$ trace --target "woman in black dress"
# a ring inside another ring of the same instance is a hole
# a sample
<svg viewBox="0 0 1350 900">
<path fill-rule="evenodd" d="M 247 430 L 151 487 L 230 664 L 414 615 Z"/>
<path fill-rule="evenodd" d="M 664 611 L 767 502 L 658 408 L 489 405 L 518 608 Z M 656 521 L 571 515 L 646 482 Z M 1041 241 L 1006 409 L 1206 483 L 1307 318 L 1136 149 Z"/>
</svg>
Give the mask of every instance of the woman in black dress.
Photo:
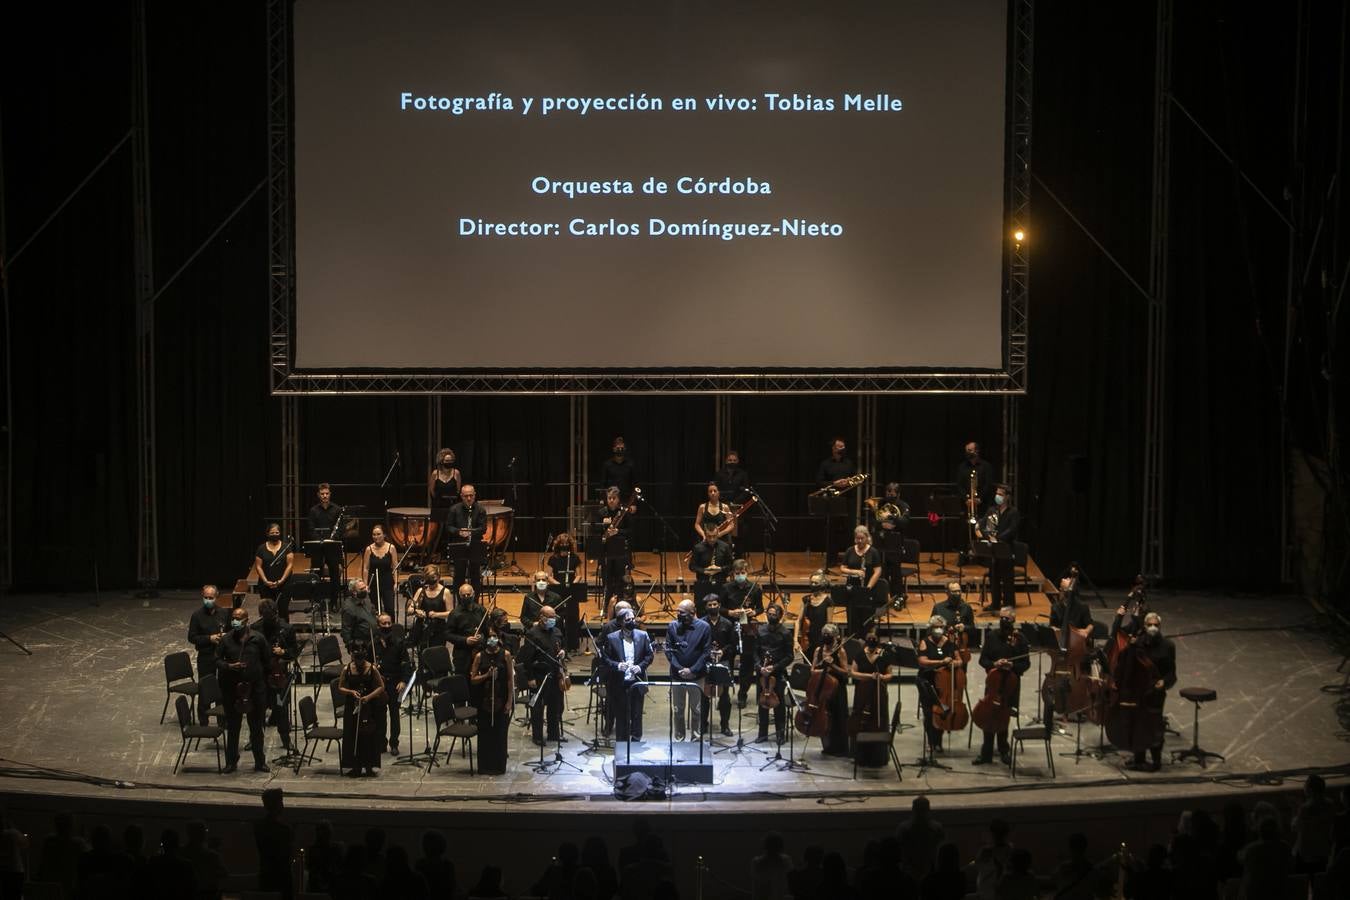
<svg viewBox="0 0 1350 900">
<path fill-rule="evenodd" d="M 547 581 L 567 603 L 563 608 L 563 616 L 567 626 L 566 631 L 567 647 L 569 651 L 578 649 L 580 642 L 580 623 L 582 615 L 582 605 L 586 599 L 586 590 L 580 557 L 575 553 L 574 539 L 570 533 L 564 532 L 554 539 L 547 565 L 550 571 Z"/>
<path fill-rule="evenodd" d="M 828 622 L 821 630 L 820 639 L 809 658 L 814 669 L 825 669 L 839 682 L 829 703 L 830 727 L 822 742 L 822 750 L 825 755 L 847 757 L 850 753 L 848 729 L 849 709 L 846 688 L 851 672 L 849 663 L 836 625 Z"/>
<path fill-rule="evenodd" d="M 353 645 L 350 661 L 339 677 L 339 691 L 346 699 L 341 752 L 342 766 L 350 777 L 373 776 L 385 749 L 384 714 L 385 685 L 379 671 L 369 660 L 369 647 L 361 641 Z"/>
<path fill-rule="evenodd" d="M 865 632 L 863 648 L 851 660 L 850 673 L 855 683 L 852 710 L 848 730 L 851 737 L 862 731 L 888 731 L 890 727 L 888 684 L 892 679 L 889 648 L 881 645 L 877 628 L 873 623 Z M 854 747 L 860 765 L 877 767 L 886 765 L 890 756 L 886 744 L 865 743 Z"/>
<path fill-rule="evenodd" d="M 431 521 L 439 524 L 437 546 L 430 548 L 430 553 L 436 553 L 445 542 L 446 526 L 449 509 L 458 502 L 463 479 L 460 471 L 456 465 L 456 458 L 453 450 L 445 447 L 437 451 L 434 464 L 428 476 L 427 492 Z"/>
<path fill-rule="evenodd" d="M 447 639 L 447 620 L 450 614 L 446 591 L 440 580 L 439 569 L 434 565 L 427 565 L 422 571 L 424 583 L 413 596 L 407 607 L 407 613 L 417 619 L 410 634 L 419 652 L 427 647 L 444 645 Z"/>
<path fill-rule="evenodd" d="M 829 621 L 832 598 L 828 578 L 824 572 L 818 570 L 810 576 L 811 593 L 804 595 L 802 610 L 796 625 L 798 631 L 797 642 L 807 660 L 812 659 L 816 648 L 820 645 L 822 631 Z"/>
<path fill-rule="evenodd" d="M 266 539 L 256 550 L 253 574 L 257 583 L 257 588 L 261 598 L 276 600 L 282 592 L 293 567 L 293 547 L 287 547 L 284 553 L 281 526 L 277 523 L 272 523 L 267 526 Z M 282 610 L 284 615 L 285 609 L 283 604 Z"/>
<path fill-rule="evenodd" d="M 497 634 L 489 634 L 483 649 L 475 656 L 470 667 L 469 681 L 482 692 L 478 704 L 478 770 L 480 774 L 505 775 L 507 760 L 508 730 L 512 715 L 515 695 L 514 668 L 511 654 L 501 643 Z"/>
<path fill-rule="evenodd" d="M 723 526 L 730 517 L 730 512 L 721 501 L 719 489 L 715 483 L 708 483 L 707 488 L 707 500 L 697 508 L 694 520 L 694 528 L 700 540 L 704 540 Z M 730 544 L 735 534 L 735 525 L 732 529 L 720 537 Z"/>
<path fill-rule="evenodd" d="M 362 569 L 366 574 L 366 580 L 374 602 L 376 615 L 387 613 L 393 616 L 395 607 L 395 580 L 394 575 L 398 565 L 397 549 L 386 540 L 382 526 L 377 524 L 371 530 L 372 543 L 364 549 Z"/>
<path fill-rule="evenodd" d="M 854 544 L 845 552 L 841 571 L 846 577 L 844 600 L 848 615 L 848 629 L 851 634 L 857 634 L 863 631 L 863 625 L 881 604 L 877 599 L 879 595 L 876 589 L 881 573 L 881 553 L 872 545 L 872 536 L 866 527 L 859 525 L 854 530 Z"/>
</svg>

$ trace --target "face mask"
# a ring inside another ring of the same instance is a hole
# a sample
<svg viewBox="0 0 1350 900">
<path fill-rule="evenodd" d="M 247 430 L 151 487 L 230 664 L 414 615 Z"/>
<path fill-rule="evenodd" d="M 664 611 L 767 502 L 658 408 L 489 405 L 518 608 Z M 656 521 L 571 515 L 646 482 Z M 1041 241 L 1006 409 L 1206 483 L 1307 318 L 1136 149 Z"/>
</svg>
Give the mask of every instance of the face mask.
<svg viewBox="0 0 1350 900">
<path fill-rule="evenodd" d="M 380 628 L 381 633 L 387 635 L 392 632 L 392 625 L 381 625 Z"/>
<path fill-rule="evenodd" d="M 1000 494 L 995 496 L 994 500 L 996 505 L 1000 506 L 1004 505 L 1006 500 L 1005 496 Z"/>
<path fill-rule="evenodd" d="M 720 616 L 720 608 L 709 607 L 707 610 L 708 617 L 715 619 Z"/>
<path fill-rule="evenodd" d="M 692 614 L 686 613 L 679 613 L 677 617 L 680 624 L 687 627 L 691 622 L 693 617 Z"/>
<path fill-rule="evenodd" d="M 1011 619 L 1000 619 L 1000 628 L 1004 631 L 1011 631 L 1015 622 Z"/>
<path fill-rule="evenodd" d="M 935 638 L 939 638 L 943 636 L 945 632 L 945 628 L 942 627 L 932 628 L 932 633 Z"/>
<path fill-rule="evenodd" d="M 550 630 L 554 628 L 556 624 L 556 618 L 548 618 L 543 621 L 545 628 Z"/>
<path fill-rule="evenodd" d="M 215 598 L 211 597 L 203 597 L 202 600 L 203 606 L 207 609 L 212 609 L 215 604 Z"/>
<path fill-rule="evenodd" d="M 235 630 L 239 630 L 245 627 L 246 623 L 244 620 L 236 619 L 231 620 L 231 627 Z"/>
<path fill-rule="evenodd" d="M 280 534 L 268 534 L 267 538 L 269 542 L 275 542 L 280 540 Z"/>
<path fill-rule="evenodd" d="M 737 583 L 745 583 L 747 580 L 747 575 L 743 573 L 738 573 L 733 577 Z"/>
<path fill-rule="evenodd" d="M 948 592 L 948 600 L 954 605 L 960 602 L 962 595 L 958 592 Z"/>
<path fill-rule="evenodd" d="M 1146 627 L 1147 634 L 1151 637 L 1157 637 L 1160 633 L 1160 626 L 1156 625 L 1150 625 Z"/>
<path fill-rule="evenodd" d="M 625 448 L 621 447 L 615 447 L 614 450 L 614 457 L 621 459 L 625 456 Z"/>
<path fill-rule="evenodd" d="M 548 586 L 548 582 L 544 580 L 537 580 L 535 584 L 536 589 L 541 592 L 546 590 Z"/>
<path fill-rule="evenodd" d="M 630 617 L 625 619 L 622 623 L 622 628 L 626 630 L 630 630 L 634 629 L 635 625 L 635 620 Z"/>
<path fill-rule="evenodd" d="M 357 600 L 363 603 L 367 602 L 369 599 L 369 595 L 368 591 L 359 591 L 356 596 Z"/>
<path fill-rule="evenodd" d="M 767 617 L 769 624 L 774 625 L 778 624 L 781 618 L 777 615 L 770 615 Z"/>
<path fill-rule="evenodd" d="M 866 637 L 865 642 L 869 646 L 874 646 L 878 644 L 879 640 L 878 636 L 874 635 L 870 635 Z"/>
<path fill-rule="evenodd" d="M 495 637 L 491 637 L 487 640 L 486 645 L 487 649 L 491 651 L 495 651 L 499 645 L 499 640 Z"/>
<path fill-rule="evenodd" d="M 362 649 L 352 651 L 352 659 L 358 661 L 364 661 L 367 657 L 366 651 Z"/>
<path fill-rule="evenodd" d="M 459 595 L 459 601 L 461 605 L 467 605 L 473 602 L 474 597 L 472 594 L 466 595 Z"/>
</svg>

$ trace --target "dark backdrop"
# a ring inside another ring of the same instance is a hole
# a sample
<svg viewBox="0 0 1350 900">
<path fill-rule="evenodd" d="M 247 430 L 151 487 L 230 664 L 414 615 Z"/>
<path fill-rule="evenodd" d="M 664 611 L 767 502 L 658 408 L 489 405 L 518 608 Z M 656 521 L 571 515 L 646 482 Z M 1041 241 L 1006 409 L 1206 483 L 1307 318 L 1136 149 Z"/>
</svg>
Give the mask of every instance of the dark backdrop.
<svg viewBox="0 0 1350 900">
<path fill-rule="evenodd" d="M 1286 331 L 1287 232 L 1277 216 L 1194 126 L 1177 114 L 1174 127 L 1166 477 L 1166 569 L 1173 579 L 1256 589 L 1281 580 L 1281 418 L 1299 452 L 1325 456 L 1329 434 L 1324 323 L 1296 315 Z M 16 585 L 34 588 L 88 588 L 97 564 L 104 586 L 134 584 L 136 543 L 129 152 L 127 143 L 10 266 Z M 1035 555 L 1048 569 L 1079 558 L 1100 581 L 1129 578 L 1140 561 L 1145 300 L 1038 183 L 1033 192 L 1029 392 L 1020 403 L 1022 445 L 1020 497 Z M 233 579 L 247 567 L 264 518 L 279 510 L 279 402 L 267 394 L 266 192 L 259 192 L 165 293 L 157 304 L 158 498 L 162 585 Z M 1147 279 L 1154 24 L 1152 7 L 1039 0 L 1037 10 L 1033 171 L 1139 283 Z M 1176 95 L 1267 197 L 1320 195 L 1340 159 L 1343 3 L 1313 4 L 1312 21 L 1299 26 L 1300 4 L 1278 4 L 1248 13 L 1209 0 L 1176 5 Z M 156 282 L 162 284 L 266 175 L 264 3 L 151 5 L 149 18 L 153 216 Z M 9 11 L 0 44 L 5 207 L 11 256 L 130 127 L 131 20 L 126 3 L 69 8 L 27 3 Z M 426 399 L 311 398 L 301 404 L 301 478 L 343 484 L 377 484 L 397 451 L 405 462 L 389 492 L 343 488 L 349 500 L 414 502 L 425 471 Z M 507 460 L 516 455 L 523 514 L 561 516 L 567 465 L 566 398 L 443 398 L 444 433 L 475 481 L 504 483 Z M 616 397 L 591 400 L 592 473 L 616 432 L 626 435 L 662 509 L 687 519 L 714 460 L 712 397 Z M 731 435 L 759 483 L 773 484 L 780 516 L 804 513 L 803 491 L 785 483 L 809 480 L 833 433 L 856 442 L 856 398 L 735 397 Z M 963 440 L 979 438 L 999 465 L 1000 399 L 926 396 L 882 398 L 883 473 L 908 482 L 947 479 Z M 1336 260 L 1345 247 L 1341 192 L 1295 210 L 1307 234 L 1325 212 L 1325 234 L 1315 252 Z M 1312 92 L 1304 112 L 1290 108 L 1299 35 Z M 819 548 L 818 529 L 789 524 L 779 549 Z M 1295 344 L 1292 399 L 1280 402 L 1285 335 Z M 547 338 L 546 310 L 537 320 L 500 343 Z M 556 520 L 528 525 L 522 546 L 533 550 Z M 407 337 L 454 344 L 450 329 Z"/>
</svg>

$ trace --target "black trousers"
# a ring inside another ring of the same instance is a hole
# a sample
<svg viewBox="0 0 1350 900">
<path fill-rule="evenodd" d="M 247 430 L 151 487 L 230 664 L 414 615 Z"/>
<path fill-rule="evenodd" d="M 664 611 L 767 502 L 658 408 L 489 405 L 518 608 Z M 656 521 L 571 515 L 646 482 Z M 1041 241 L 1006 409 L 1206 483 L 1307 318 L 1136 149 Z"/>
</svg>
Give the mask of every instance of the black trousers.
<svg viewBox="0 0 1350 900">
<path fill-rule="evenodd" d="M 1013 560 L 1009 558 L 994 558 L 990 567 L 991 597 L 994 608 L 1000 608 L 1004 606 L 1015 606 L 1016 602 L 1013 569 Z"/>
<path fill-rule="evenodd" d="M 775 730 L 780 737 L 784 734 L 786 719 L 786 702 L 784 692 L 785 674 L 778 674 L 771 677 L 773 691 L 779 695 L 780 703 L 772 710 Z M 758 706 L 758 732 L 760 737 L 767 737 L 768 733 L 769 710 L 763 706 Z M 762 683 L 757 681 L 756 697 L 757 701 L 763 692 Z"/>
<path fill-rule="evenodd" d="M 638 685 L 626 684 L 620 678 L 609 692 L 609 701 L 613 711 L 616 742 L 627 741 L 631 735 L 632 740 L 641 740 L 643 732 L 642 721 L 646 687 Z"/>
<path fill-rule="evenodd" d="M 934 727 L 932 717 L 932 707 L 938 703 L 938 695 L 936 687 L 926 676 L 921 674 L 915 681 L 918 691 L 919 707 L 924 729 L 929 746 L 935 748 L 941 746 L 944 731 Z"/>
<path fill-rule="evenodd" d="M 329 583 L 324 595 L 333 599 L 343 596 L 345 591 L 344 555 L 341 545 L 336 543 L 325 543 L 319 552 L 311 556 L 311 565 L 317 572 L 320 578 L 327 576 Z"/>
<path fill-rule="evenodd" d="M 482 592 L 482 569 L 485 556 L 485 546 L 480 540 L 467 547 L 459 546 L 453 548 L 452 552 L 453 568 L 453 589 L 457 591 L 459 587 L 467 581 L 473 588 L 476 595 Z"/>
<path fill-rule="evenodd" d="M 198 652 L 196 659 L 196 667 L 197 679 L 199 686 L 207 675 L 217 676 L 214 651 L 210 654 Z M 205 725 L 209 724 L 207 713 L 207 706 L 203 701 L 203 697 L 197 696 L 196 701 L 197 713 L 199 724 Z"/>
<path fill-rule="evenodd" d="M 563 702 L 562 692 L 558 683 L 557 674 L 548 677 L 541 690 L 537 687 L 531 690 L 539 693 L 530 712 L 532 735 L 535 740 L 556 741 L 560 735 L 560 724 Z M 545 717 L 547 721 L 547 736 L 544 731 Z"/>
<path fill-rule="evenodd" d="M 401 732 L 401 725 L 400 716 L 402 708 L 398 701 L 398 695 L 392 691 L 396 683 L 386 681 L 388 698 L 385 707 L 388 717 L 388 726 L 387 730 L 388 742 L 392 750 L 398 743 Z"/>
<path fill-rule="evenodd" d="M 1010 751 L 1008 732 L 1006 728 L 1000 731 L 984 731 L 980 756 L 986 759 L 992 759 L 993 749 L 996 739 L 1000 755 L 1007 755 Z"/>
<path fill-rule="evenodd" d="M 288 688 L 292 687 L 289 682 L 280 690 L 276 690 L 270 687 L 266 687 L 266 698 L 270 719 L 267 723 L 276 728 L 284 746 L 290 746 L 290 734 L 291 730 L 288 699 L 289 695 Z"/>
<path fill-rule="evenodd" d="M 255 688 L 250 709 L 247 715 L 242 711 L 233 695 L 234 691 L 233 685 L 228 685 L 225 691 L 224 701 L 227 733 L 226 746 L 226 763 L 232 765 L 237 764 L 239 757 L 239 740 L 243 722 L 247 719 L 249 731 L 249 741 L 255 765 L 261 766 L 266 764 L 263 713 L 266 698 L 263 690 Z"/>
<path fill-rule="evenodd" d="M 741 642 L 743 649 L 739 660 L 738 683 L 738 700 L 743 700 L 747 698 L 750 686 L 755 680 L 755 638 L 743 627 Z"/>
</svg>

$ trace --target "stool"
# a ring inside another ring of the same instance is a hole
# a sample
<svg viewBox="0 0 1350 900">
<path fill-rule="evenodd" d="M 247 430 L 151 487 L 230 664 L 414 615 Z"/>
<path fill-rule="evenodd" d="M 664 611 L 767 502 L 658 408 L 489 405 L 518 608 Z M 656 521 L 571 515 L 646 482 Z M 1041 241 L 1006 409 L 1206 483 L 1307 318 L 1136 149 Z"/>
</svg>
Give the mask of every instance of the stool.
<svg viewBox="0 0 1350 900">
<path fill-rule="evenodd" d="M 1221 761 L 1226 761 L 1221 754 L 1205 750 L 1198 744 L 1198 716 L 1200 705 L 1217 699 L 1217 693 L 1214 689 L 1199 687 L 1186 687 L 1179 692 L 1182 698 L 1194 704 L 1193 743 L 1191 747 L 1181 751 L 1173 751 L 1172 756 L 1173 762 L 1193 758 L 1205 768 L 1207 758 L 1215 758 Z"/>
</svg>

